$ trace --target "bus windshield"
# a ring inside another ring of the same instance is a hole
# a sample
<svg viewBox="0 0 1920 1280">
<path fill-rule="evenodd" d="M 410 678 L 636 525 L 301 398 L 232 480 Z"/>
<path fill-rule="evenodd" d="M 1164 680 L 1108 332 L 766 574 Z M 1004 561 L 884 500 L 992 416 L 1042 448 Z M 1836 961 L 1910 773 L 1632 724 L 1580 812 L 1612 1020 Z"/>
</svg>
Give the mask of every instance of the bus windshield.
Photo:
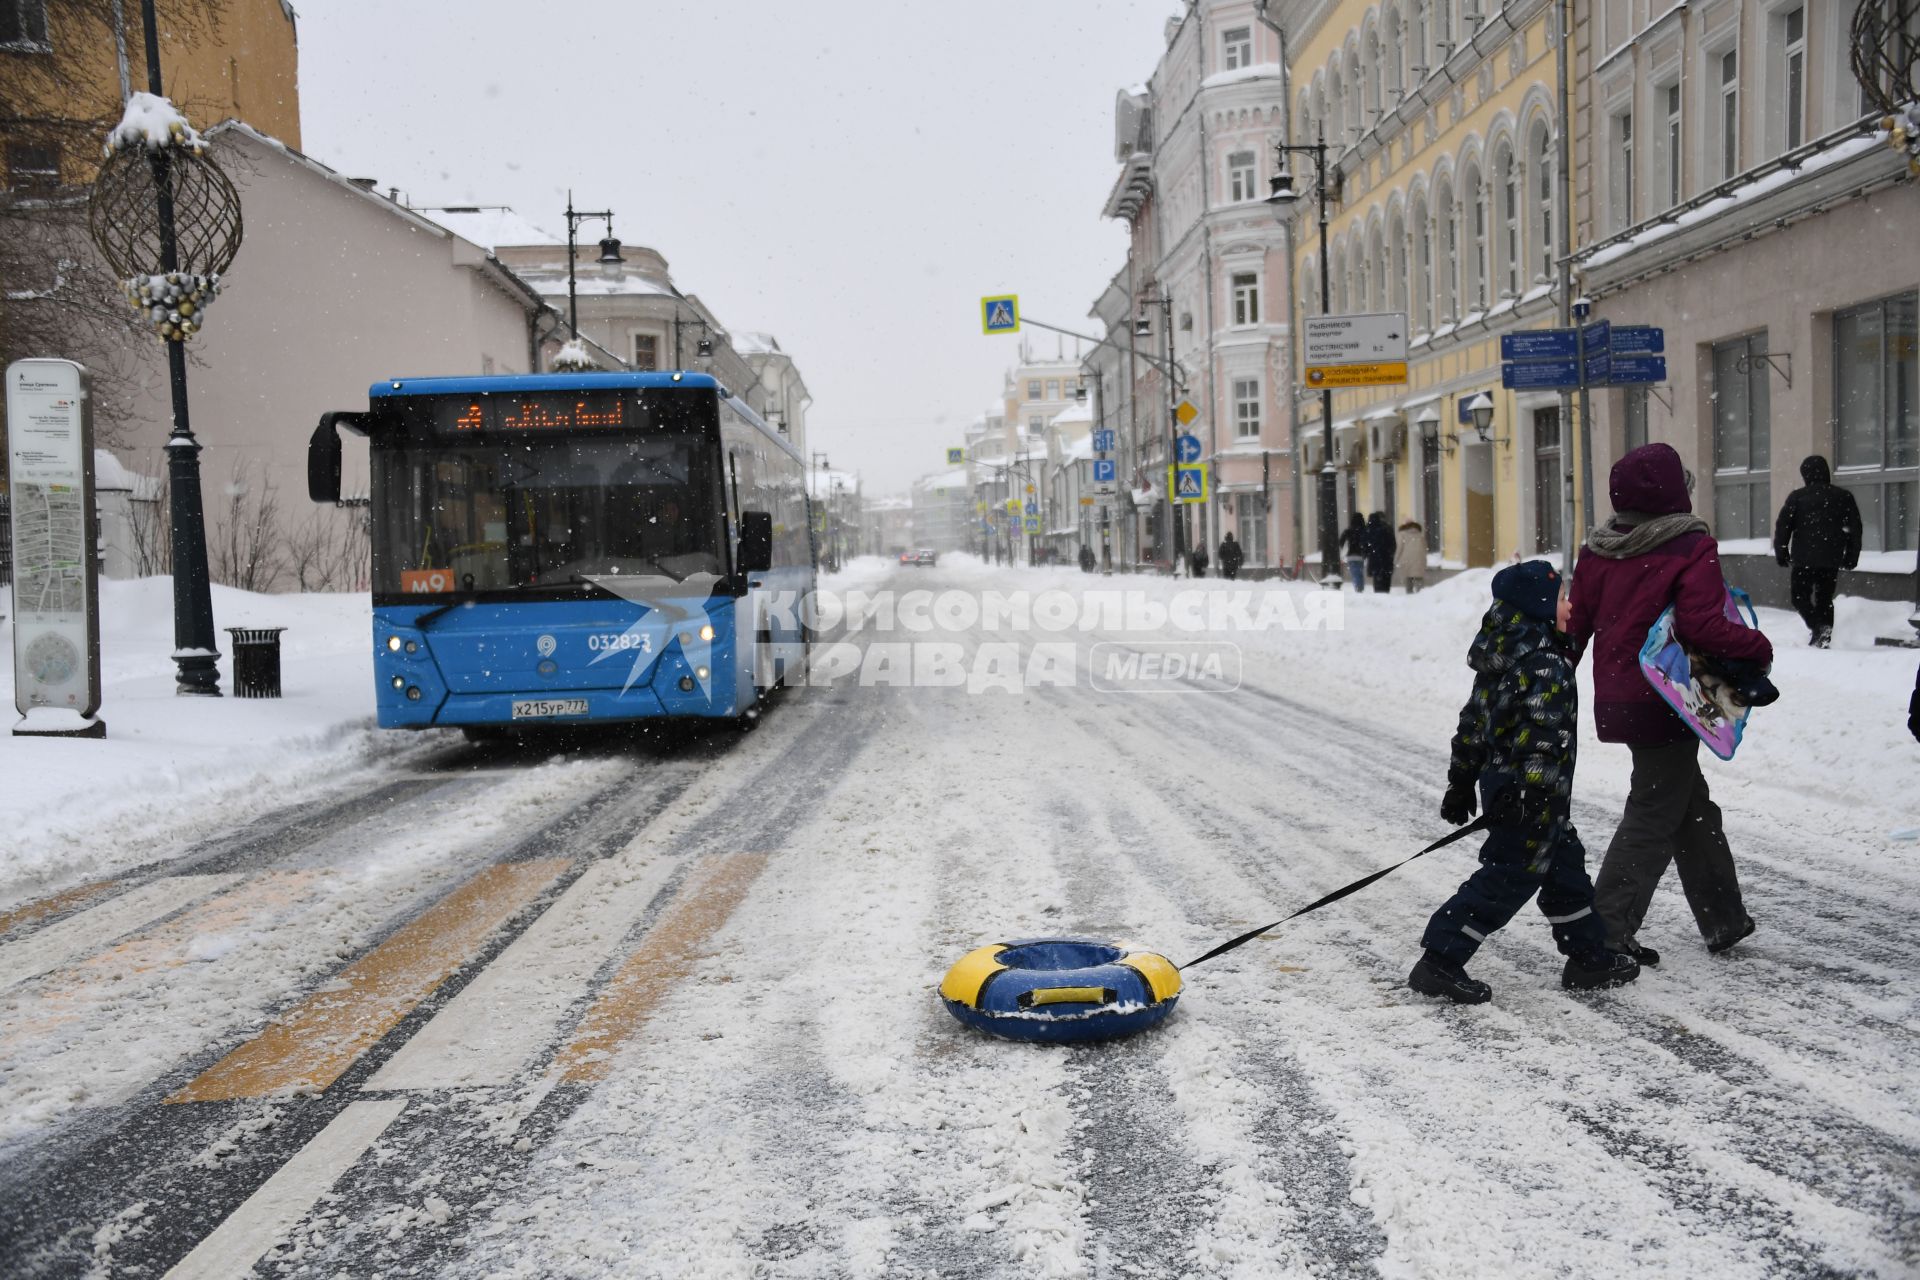
<svg viewBox="0 0 1920 1280">
<path fill-rule="evenodd" d="M 701 435 L 674 433 L 634 437 L 561 435 L 432 443 L 416 440 L 374 448 L 374 590 L 377 595 L 410 597 L 573 585 L 577 575 L 661 574 L 680 581 L 693 574 L 726 572 L 717 449 Z"/>
</svg>

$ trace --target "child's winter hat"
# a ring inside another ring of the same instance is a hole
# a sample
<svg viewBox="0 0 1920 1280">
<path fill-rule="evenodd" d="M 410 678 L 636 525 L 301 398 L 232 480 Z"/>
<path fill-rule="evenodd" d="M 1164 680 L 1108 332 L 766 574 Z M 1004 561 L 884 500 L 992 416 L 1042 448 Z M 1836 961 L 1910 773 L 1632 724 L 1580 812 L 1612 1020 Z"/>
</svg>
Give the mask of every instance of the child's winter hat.
<svg viewBox="0 0 1920 1280">
<path fill-rule="evenodd" d="M 1530 560 L 1501 570 L 1494 577 L 1492 587 L 1494 598 L 1511 604 L 1530 617 L 1550 623 L 1556 621 L 1561 579 L 1559 572 L 1546 560 Z"/>
</svg>

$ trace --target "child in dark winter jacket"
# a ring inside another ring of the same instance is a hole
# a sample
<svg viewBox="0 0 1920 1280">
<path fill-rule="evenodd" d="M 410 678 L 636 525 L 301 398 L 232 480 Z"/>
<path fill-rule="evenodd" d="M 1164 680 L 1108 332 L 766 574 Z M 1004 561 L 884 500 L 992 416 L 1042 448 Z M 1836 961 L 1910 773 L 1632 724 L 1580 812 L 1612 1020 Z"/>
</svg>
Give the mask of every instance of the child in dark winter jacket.
<svg viewBox="0 0 1920 1280">
<path fill-rule="evenodd" d="M 1413 990 L 1467 1004 L 1490 1000 L 1491 988 L 1467 976 L 1464 966 L 1488 935 L 1504 926 L 1535 893 L 1566 961 L 1561 983 L 1568 988 L 1587 989 L 1622 984 L 1638 977 L 1637 961 L 1606 950 L 1604 926 L 1593 911 L 1593 888 L 1584 865 L 1585 852 L 1569 818 L 1577 732 L 1577 698 L 1573 658 L 1557 628 L 1563 622 L 1559 572 L 1537 559 L 1504 569 L 1493 580 L 1493 599 L 1467 657 L 1476 677 L 1454 738 L 1442 817 L 1457 825 L 1469 821 L 1476 807 L 1476 785 L 1491 825 L 1476 871 L 1431 918 L 1422 940 L 1426 952 L 1408 977 Z"/>
</svg>

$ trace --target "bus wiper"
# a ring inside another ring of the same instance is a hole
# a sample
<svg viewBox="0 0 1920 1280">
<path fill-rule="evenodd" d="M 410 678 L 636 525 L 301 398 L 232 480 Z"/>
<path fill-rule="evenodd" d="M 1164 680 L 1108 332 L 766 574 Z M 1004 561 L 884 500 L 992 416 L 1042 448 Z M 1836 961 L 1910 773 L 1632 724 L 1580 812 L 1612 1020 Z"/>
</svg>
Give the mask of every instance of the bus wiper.
<svg viewBox="0 0 1920 1280">
<path fill-rule="evenodd" d="M 456 601 L 437 606 L 418 615 L 412 620 L 411 625 L 419 630 L 425 630 L 429 623 L 454 608 L 460 602 Z"/>
</svg>

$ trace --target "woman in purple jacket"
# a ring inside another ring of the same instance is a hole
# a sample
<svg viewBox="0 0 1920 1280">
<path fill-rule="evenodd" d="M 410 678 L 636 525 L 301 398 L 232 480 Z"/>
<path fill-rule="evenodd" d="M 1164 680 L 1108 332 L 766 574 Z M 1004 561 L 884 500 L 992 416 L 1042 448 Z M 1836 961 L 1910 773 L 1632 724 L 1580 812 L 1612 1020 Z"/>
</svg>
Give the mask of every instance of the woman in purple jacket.
<svg viewBox="0 0 1920 1280">
<path fill-rule="evenodd" d="M 1596 880 L 1595 906 L 1607 928 L 1608 946 L 1650 966 L 1658 963 L 1658 952 L 1638 944 L 1635 936 L 1669 862 L 1676 864 L 1682 887 L 1709 951 L 1722 952 L 1753 932 L 1718 809 L 1698 765 L 1699 740 L 1645 680 L 1637 658 L 1650 629 L 1669 604 L 1675 607 L 1675 632 L 1685 644 L 1713 657 L 1769 664 L 1773 653 L 1765 635 L 1725 618 L 1726 591 L 1715 541 L 1704 521 L 1691 513 L 1691 479 L 1671 446 L 1652 443 L 1627 453 L 1611 470 L 1610 494 L 1616 513 L 1608 524 L 1594 530 L 1579 557 L 1570 592 L 1569 636 L 1580 651 L 1592 640 L 1595 720 L 1599 739 L 1628 745 L 1633 758 L 1629 798 Z"/>
</svg>

